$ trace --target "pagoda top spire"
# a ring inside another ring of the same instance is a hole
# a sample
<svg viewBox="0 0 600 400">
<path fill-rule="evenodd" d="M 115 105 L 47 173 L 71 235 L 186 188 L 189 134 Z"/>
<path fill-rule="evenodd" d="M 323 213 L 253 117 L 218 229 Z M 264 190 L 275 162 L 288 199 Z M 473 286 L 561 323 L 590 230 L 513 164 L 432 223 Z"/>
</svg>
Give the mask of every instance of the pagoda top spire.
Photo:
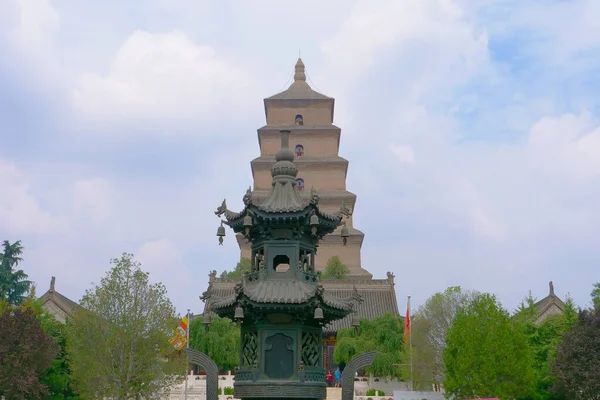
<svg viewBox="0 0 600 400">
<path fill-rule="evenodd" d="M 301 58 L 298 58 L 298 60 L 295 66 L 295 70 L 294 79 L 295 82 L 300 81 L 306 81 L 305 66 Z"/>
<path fill-rule="evenodd" d="M 333 100 L 333 99 L 313 90 L 306 81 L 307 76 L 305 70 L 305 65 L 302 59 L 299 57 L 295 65 L 294 81 L 289 88 L 282 92 L 268 98 L 268 100 L 284 100 L 288 99 L 305 100 Z"/>
</svg>

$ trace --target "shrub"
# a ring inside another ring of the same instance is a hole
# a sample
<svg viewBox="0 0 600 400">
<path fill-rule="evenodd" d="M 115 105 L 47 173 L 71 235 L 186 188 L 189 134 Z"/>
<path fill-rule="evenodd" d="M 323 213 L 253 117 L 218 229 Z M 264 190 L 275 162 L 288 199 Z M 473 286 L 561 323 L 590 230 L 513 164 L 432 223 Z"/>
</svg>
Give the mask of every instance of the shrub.
<svg viewBox="0 0 600 400">
<path fill-rule="evenodd" d="M 225 387 L 224 390 L 224 395 L 233 395 L 234 393 L 234 389 L 231 387 Z"/>
</svg>

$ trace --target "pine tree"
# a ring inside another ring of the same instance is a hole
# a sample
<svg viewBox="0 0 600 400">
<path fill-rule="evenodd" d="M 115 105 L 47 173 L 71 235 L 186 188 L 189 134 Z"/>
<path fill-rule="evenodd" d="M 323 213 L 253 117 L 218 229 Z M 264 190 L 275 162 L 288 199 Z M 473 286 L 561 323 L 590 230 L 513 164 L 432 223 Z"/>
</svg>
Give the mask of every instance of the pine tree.
<svg viewBox="0 0 600 400">
<path fill-rule="evenodd" d="M 3 251 L 0 255 L 0 299 L 4 299 L 11 305 L 17 305 L 21 304 L 30 288 L 31 282 L 27 280 L 28 276 L 21 270 L 15 269 L 22 260 L 20 256 L 23 252 L 21 241 L 17 241 L 12 244 L 7 240 L 2 243 Z"/>
</svg>

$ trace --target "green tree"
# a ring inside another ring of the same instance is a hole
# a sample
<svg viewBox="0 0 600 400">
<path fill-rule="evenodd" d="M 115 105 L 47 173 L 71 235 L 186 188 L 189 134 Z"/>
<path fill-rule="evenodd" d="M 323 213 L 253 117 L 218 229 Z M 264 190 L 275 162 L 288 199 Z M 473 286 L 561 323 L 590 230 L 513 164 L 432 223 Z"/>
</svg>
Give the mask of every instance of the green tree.
<svg viewBox="0 0 600 400">
<path fill-rule="evenodd" d="M 112 398 L 117 399 L 150 398 L 164 392 L 184 370 L 184 360 L 176 355 L 176 351 L 170 343 L 174 330 L 179 319 L 162 283 L 149 284 L 149 274 L 142 270 L 131 254 L 124 253 L 120 259 L 111 260 L 112 267 L 96 286 L 87 290 L 80 303 L 83 308 L 77 311 L 69 323 L 67 345 L 75 387 L 84 398 Z"/>
<path fill-rule="evenodd" d="M 202 318 L 196 318 L 191 321 L 190 328 L 190 347 L 203 352 L 213 359 L 218 366 L 223 370 L 232 370 L 239 365 L 240 359 L 240 328 L 229 319 L 213 316 L 207 332 Z"/>
<path fill-rule="evenodd" d="M 59 346 L 59 351 L 57 356 L 50 367 L 43 375 L 40 379 L 42 383 L 48 387 L 48 393 L 44 400 L 63 400 L 70 399 L 74 400 L 79 398 L 73 389 L 71 382 L 71 373 L 66 351 L 66 336 L 67 338 L 66 326 L 55 319 L 53 315 L 44 310 L 40 302 L 36 297 L 36 285 L 32 284 L 29 294 L 23 302 L 21 306 L 30 310 L 36 315 L 42 326 L 43 331 L 57 342 Z"/>
<path fill-rule="evenodd" d="M 452 324 L 457 313 L 478 296 L 477 292 L 464 290 L 457 286 L 448 288 L 443 292 L 439 292 L 430 297 L 415 313 L 412 320 L 413 372 L 413 379 L 416 386 L 426 389 L 430 389 L 432 384 L 439 388 L 445 377 L 445 368 L 443 358 L 443 354 L 446 347 L 446 334 Z"/>
<path fill-rule="evenodd" d="M 600 309 L 600 282 L 593 284 L 593 289 L 591 293 L 592 303 L 594 309 Z"/>
<path fill-rule="evenodd" d="M 59 346 L 53 338 L 44 332 L 40 321 L 33 310 L 29 308 L 11 306 L 3 299 L 0 305 L 0 399 L 3 395 L 7 399 L 15 400 L 39 398 L 48 394 L 48 387 L 41 381 L 46 372 L 51 366 L 59 350 Z"/>
<path fill-rule="evenodd" d="M 444 361 L 446 369 L 446 377 L 444 385 L 447 394 L 460 398 L 495 397 L 505 400 L 527 397 L 533 390 L 533 374 L 531 362 L 531 355 L 526 336 L 512 323 L 507 312 L 503 309 L 494 296 L 487 294 L 483 294 L 478 296 L 463 309 L 458 312 L 447 334 Z"/>
<path fill-rule="evenodd" d="M 222 272 L 220 276 L 221 278 L 240 279 L 244 273 L 250 272 L 251 267 L 251 260 L 247 258 L 242 257 L 236 266 L 234 270 L 230 271 L 226 270 Z"/>
<path fill-rule="evenodd" d="M 325 280 L 336 279 L 343 279 L 350 273 L 346 265 L 342 263 L 341 259 L 337 256 L 332 256 L 327 262 L 325 270 L 321 275 L 321 279 Z"/>
<path fill-rule="evenodd" d="M 28 276 L 21 270 L 15 269 L 22 260 L 21 256 L 23 252 L 21 241 L 17 241 L 12 244 L 6 240 L 2 243 L 3 251 L 0 255 L 0 299 L 6 299 L 10 305 L 19 305 L 24 299 L 30 287 L 31 281 L 27 280 Z"/>
<path fill-rule="evenodd" d="M 577 322 L 570 331 L 566 333 L 563 341 L 558 348 L 558 353 L 552 367 L 556 376 L 553 389 L 557 393 L 563 394 L 567 399 L 580 400 L 600 399 L 600 308 L 593 310 L 585 310 L 581 311 Z"/>
<path fill-rule="evenodd" d="M 393 364 L 400 364 L 402 360 L 403 334 L 404 328 L 401 318 L 388 313 L 377 317 L 372 320 L 364 319 L 360 320 L 360 326 L 357 335 L 354 328 L 346 328 L 342 329 L 337 332 L 337 341 L 333 357 L 336 364 L 348 363 L 351 359 L 360 354 L 370 351 L 377 350 L 378 352 L 375 360 L 373 364 L 365 369 L 366 372 L 379 376 L 391 376 L 399 370 Z"/>
<path fill-rule="evenodd" d="M 558 347 L 564 335 L 577 320 L 577 313 L 573 301 L 570 297 L 565 300 L 565 309 L 562 315 L 553 315 L 547 318 L 540 324 L 536 324 L 538 314 L 535 304 L 535 300 L 530 293 L 521 304 L 513 317 L 516 327 L 527 337 L 532 357 L 532 365 L 534 372 L 535 390 L 528 399 L 535 400 L 558 400 L 566 398 L 550 390 L 555 379 L 550 367 L 556 356 Z"/>
</svg>

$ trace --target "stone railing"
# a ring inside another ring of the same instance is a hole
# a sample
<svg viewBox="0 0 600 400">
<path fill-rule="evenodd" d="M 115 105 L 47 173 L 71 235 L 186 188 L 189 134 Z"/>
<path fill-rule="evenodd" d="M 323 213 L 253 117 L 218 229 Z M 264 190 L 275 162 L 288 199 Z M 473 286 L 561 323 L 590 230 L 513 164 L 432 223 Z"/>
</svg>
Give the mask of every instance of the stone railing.
<svg viewBox="0 0 600 400">
<path fill-rule="evenodd" d="M 206 375 L 195 375 L 189 374 L 188 379 L 187 400 L 206 400 Z M 182 381 L 181 383 L 174 385 L 169 394 L 164 400 L 183 400 L 185 397 L 185 381 Z M 229 374 L 227 375 L 219 375 L 218 384 L 222 394 L 226 388 L 233 388 L 233 383 L 235 379 L 234 375 Z M 232 400 L 234 399 L 233 395 L 220 394 L 219 396 L 219 400 Z"/>
<path fill-rule="evenodd" d="M 354 384 L 354 400 L 393 400 L 395 391 L 405 392 L 409 390 L 407 382 L 400 382 L 396 380 L 386 380 L 385 378 L 367 377 L 356 377 Z M 206 375 L 188 375 L 188 400 L 206 400 Z M 249 370 L 245 370 L 237 371 L 235 376 L 231 374 L 219 376 L 218 385 L 222 392 L 227 388 L 232 388 L 236 379 L 240 381 L 245 380 L 251 381 L 255 371 Z M 311 367 L 305 367 L 304 374 L 306 382 L 324 382 L 325 378 L 324 371 L 319 368 Z M 169 396 L 165 400 L 184 400 L 184 381 L 173 387 Z M 382 391 L 386 394 L 382 396 L 372 395 L 366 395 L 367 391 L 374 389 Z M 235 400 L 233 395 L 220 394 L 219 400 Z M 422 392 L 431 397 L 420 397 L 416 400 L 435 398 L 431 392 Z M 342 390 L 335 388 L 328 388 L 328 395 L 333 393 Z M 411 396 L 416 395 L 418 396 L 421 392 L 411 392 Z M 414 397 L 408 396 L 405 400 L 413 400 Z"/>
<path fill-rule="evenodd" d="M 304 370 L 300 372 L 300 381 L 309 382 L 317 382 L 326 383 L 326 374 L 324 369 L 317 367 L 304 367 Z"/>
<path fill-rule="evenodd" d="M 389 396 L 385 395 L 386 396 L 374 396 L 376 395 L 370 396 L 359 396 L 355 395 L 354 398 L 354 400 L 394 400 L 394 399 L 393 395 Z"/>
</svg>

